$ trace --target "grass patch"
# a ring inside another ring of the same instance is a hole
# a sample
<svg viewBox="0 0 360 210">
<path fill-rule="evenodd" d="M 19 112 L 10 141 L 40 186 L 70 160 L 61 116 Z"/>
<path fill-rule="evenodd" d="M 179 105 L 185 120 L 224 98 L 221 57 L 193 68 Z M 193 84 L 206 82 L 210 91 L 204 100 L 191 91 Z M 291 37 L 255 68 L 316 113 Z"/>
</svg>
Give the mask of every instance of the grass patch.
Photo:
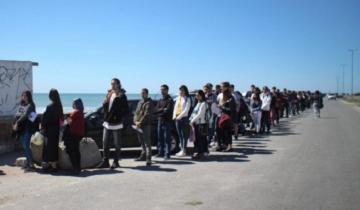
<svg viewBox="0 0 360 210">
<path fill-rule="evenodd" d="M 345 96 L 343 99 L 348 102 L 350 103 L 354 103 L 355 104 L 358 106 L 360 106 L 360 96 L 352 96 L 354 97 L 349 96 Z"/>
</svg>

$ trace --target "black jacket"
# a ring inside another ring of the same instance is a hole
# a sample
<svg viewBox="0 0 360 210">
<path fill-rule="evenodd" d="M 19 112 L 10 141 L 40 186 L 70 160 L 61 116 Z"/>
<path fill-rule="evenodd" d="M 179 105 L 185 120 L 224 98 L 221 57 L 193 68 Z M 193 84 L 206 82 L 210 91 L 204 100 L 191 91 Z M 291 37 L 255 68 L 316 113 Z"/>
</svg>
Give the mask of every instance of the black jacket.
<svg viewBox="0 0 360 210">
<path fill-rule="evenodd" d="M 164 122 L 172 122 L 172 117 L 174 105 L 174 102 L 170 95 L 165 96 L 167 97 L 162 98 L 158 101 L 156 106 L 155 109 L 155 113 L 159 120 L 159 121 Z"/>
<path fill-rule="evenodd" d="M 229 100 L 224 103 L 222 107 L 220 107 L 221 111 L 226 114 L 230 116 L 233 122 L 234 121 L 235 121 L 237 116 L 236 115 L 236 103 L 234 97 L 231 97 Z"/>
<path fill-rule="evenodd" d="M 110 125 L 114 125 L 122 123 L 125 116 L 129 114 L 129 107 L 127 97 L 123 91 L 119 96 L 114 99 L 111 109 L 109 111 L 109 102 L 105 102 L 103 105 L 104 113 L 104 121 L 109 123 Z"/>
</svg>

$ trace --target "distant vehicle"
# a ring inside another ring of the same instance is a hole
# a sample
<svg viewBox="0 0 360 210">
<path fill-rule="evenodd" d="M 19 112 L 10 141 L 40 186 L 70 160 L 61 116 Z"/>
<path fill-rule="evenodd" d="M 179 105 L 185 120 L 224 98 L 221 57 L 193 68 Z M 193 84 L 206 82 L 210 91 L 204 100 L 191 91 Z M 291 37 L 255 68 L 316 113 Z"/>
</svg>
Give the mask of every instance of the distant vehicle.
<svg viewBox="0 0 360 210">
<path fill-rule="evenodd" d="M 337 95 L 335 94 L 327 94 L 327 99 L 330 100 L 336 100 L 337 99 Z"/>
</svg>

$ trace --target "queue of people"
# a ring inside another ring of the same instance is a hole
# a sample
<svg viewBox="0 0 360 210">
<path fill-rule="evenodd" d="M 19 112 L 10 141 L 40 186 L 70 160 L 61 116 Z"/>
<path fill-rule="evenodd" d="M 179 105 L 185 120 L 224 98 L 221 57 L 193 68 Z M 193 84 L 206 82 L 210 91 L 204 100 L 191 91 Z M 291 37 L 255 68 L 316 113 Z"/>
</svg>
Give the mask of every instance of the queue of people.
<svg viewBox="0 0 360 210">
<path fill-rule="evenodd" d="M 323 106 L 321 93 L 317 90 L 314 95 L 308 91 L 290 91 L 285 89 L 281 91 L 275 87 L 270 89 L 266 86 L 261 89 L 252 84 L 250 91 L 243 96 L 240 92 L 235 90 L 235 86 L 226 81 L 214 87 L 210 82 L 204 85 L 202 89 L 195 92 L 191 95 L 187 87 L 183 85 L 179 87 L 179 93 L 175 100 L 169 95 L 169 86 L 165 84 L 160 87 L 161 97 L 155 104 L 149 96 L 149 90 L 144 87 L 141 91 L 141 99 L 138 103 L 134 114 L 132 127 L 136 130 L 138 139 L 141 145 L 141 154 L 135 161 L 144 161 L 148 167 L 152 165 L 152 152 L 151 143 L 154 121 L 156 121 L 156 130 L 158 153 L 154 156 L 167 160 L 171 158 L 171 131 L 175 126 L 179 142 L 180 151 L 174 155 L 180 157 L 191 156 L 195 160 L 203 159 L 210 155 L 210 151 L 233 152 L 233 139 L 237 139 L 240 134 L 247 135 L 271 134 L 271 128 L 279 124 L 281 118 L 294 116 L 299 114 L 312 106 L 316 117 L 320 117 L 320 110 Z M 46 138 L 43 150 L 43 159 L 42 168 L 44 172 L 52 173 L 57 171 L 58 165 L 58 147 L 61 130 L 64 142 L 72 164 L 74 173 L 79 174 L 81 170 L 81 155 L 79 149 L 79 144 L 85 133 L 84 104 L 80 98 L 73 100 L 73 110 L 65 119 L 59 92 L 55 89 L 50 89 L 49 98 L 51 102 L 46 108 L 40 121 L 36 120 L 36 108 L 30 91 L 25 91 L 22 95 L 20 105 L 16 114 L 13 126 L 14 131 L 21 141 L 27 161 L 26 170 L 34 169 L 30 147 L 30 138 L 38 129 L 42 130 Z M 124 127 L 124 120 L 130 112 L 126 92 L 122 87 L 119 79 L 114 78 L 103 102 L 104 117 L 103 122 L 103 159 L 97 168 L 108 168 L 115 169 L 120 167 L 119 161 L 121 153 L 122 131 Z M 110 166 L 110 140 L 115 147 L 114 159 Z M 188 140 L 194 143 L 194 153 L 190 154 L 188 148 Z"/>
</svg>

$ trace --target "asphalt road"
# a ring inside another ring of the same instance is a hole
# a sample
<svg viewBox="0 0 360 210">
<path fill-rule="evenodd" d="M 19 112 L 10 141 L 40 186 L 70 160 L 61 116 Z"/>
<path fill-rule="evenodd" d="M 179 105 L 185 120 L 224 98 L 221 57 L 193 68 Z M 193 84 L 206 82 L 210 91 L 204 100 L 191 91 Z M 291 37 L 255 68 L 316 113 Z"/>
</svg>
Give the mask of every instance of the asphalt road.
<svg viewBox="0 0 360 210">
<path fill-rule="evenodd" d="M 24 173 L 19 169 L 9 166 L 0 166 L 5 175 L 0 175 L 0 209 L 100 209 L 254 209 L 325 209 L 360 209 L 360 112 L 357 108 L 339 101 L 326 102 L 321 119 L 315 119 L 310 111 L 299 117 L 283 120 L 278 128 L 274 129 L 273 135 L 259 138 L 242 138 L 235 142 L 236 148 L 233 153 L 213 153 L 208 161 L 194 162 L 187 158 L 168 161 L 154 160 L 155 165 L 149 169 L 127 157 L 121 161 L 122 168 L 116 171 L 104 170 L 87 170 L 81 178 L 61 175 L 44 175 L 36 173 Z M 5 163 L 11 156 L 0 156 L 0 162 Z"/>
</svg>

